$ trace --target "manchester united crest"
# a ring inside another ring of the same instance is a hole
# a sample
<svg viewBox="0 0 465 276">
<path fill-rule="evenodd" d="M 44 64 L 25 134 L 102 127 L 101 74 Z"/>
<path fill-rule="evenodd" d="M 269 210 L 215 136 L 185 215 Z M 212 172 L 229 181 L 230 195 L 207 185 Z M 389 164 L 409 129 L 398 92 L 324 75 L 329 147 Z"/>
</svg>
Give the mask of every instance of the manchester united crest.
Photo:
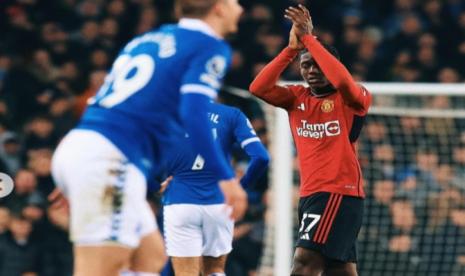
<svg viewBox="0 0 465 276">
<path fill-rule="evenodd" d="M 321 110 L 326 113 L 330 112 L 334 110 L 334 101 L 332 100 L 324 100 L 322 104 L 321 105 Z"/>
</svg>

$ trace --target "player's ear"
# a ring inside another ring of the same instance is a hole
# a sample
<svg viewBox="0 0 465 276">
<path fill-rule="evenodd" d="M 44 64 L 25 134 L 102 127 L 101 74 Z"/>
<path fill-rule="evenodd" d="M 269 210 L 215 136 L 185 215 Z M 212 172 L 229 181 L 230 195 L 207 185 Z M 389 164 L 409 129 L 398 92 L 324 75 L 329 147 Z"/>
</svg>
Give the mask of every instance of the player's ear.
<svg viewBox="0 0 465 276">
<path fill-rule="evenodd" d="M 228 11 L 227 10 L 227 0 L 217 0 L 215 4 L 212 9 L 212 12 L 217 16 L 221 18 L 223 18 Z"/>
</svg>

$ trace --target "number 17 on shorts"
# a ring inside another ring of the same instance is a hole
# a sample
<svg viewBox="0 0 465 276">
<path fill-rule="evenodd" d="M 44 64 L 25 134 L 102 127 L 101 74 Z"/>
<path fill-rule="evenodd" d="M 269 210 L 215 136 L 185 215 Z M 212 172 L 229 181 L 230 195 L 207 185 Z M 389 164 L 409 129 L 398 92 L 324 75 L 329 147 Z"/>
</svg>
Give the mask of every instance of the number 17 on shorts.
<svg viewBox="0 0 465 276">
<path fill-rule="evenodd" d="M 300 223 L 299 235 L 299 239 L 304 240 L 310 240 L 310 236 L 309 234 L 312 229 L 317 224 L 321 217 L 322 216 L 318 214 L 304 213 L 302 217 L 302 219 Z"/>
</svg>

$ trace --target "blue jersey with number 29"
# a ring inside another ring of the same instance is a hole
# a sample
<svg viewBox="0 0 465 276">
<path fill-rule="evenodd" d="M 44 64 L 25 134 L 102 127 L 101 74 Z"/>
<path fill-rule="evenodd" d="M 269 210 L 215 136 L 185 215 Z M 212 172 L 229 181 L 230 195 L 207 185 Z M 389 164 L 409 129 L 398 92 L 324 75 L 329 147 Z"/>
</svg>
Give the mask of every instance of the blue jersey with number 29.
<svg viewBox="0 0 465 276">
<path fill-rule="evenodd" d="M 112 68 L 95 97 L 91 99 L 78 128 L 94 130 L 104 135 L 122 151 L 124 155 L 144 173 L 149 181 L 159 169 L 164 158 L 164 151 L 180 136 L 185 134 L 184 126 L 180 115 L 180 103 L 184 95 L 203 95 L 214 99 L 221 84 L 222 79 L 230 62 L 230 48 L 223 40 L 214 36 L 206 24 L 199 20 L 183 19 L 176 25 L 166 25 L 155 31 L 149 32 L 135 38 L 126 45 L 114 62 Z"/>
</svg>

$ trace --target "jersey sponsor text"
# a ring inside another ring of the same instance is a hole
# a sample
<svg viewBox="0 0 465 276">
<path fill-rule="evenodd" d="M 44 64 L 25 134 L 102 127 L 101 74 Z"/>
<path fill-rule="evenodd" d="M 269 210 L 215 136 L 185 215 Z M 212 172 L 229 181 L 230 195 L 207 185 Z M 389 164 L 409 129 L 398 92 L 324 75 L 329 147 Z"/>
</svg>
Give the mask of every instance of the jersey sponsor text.
<svg viewBox="0 0 465 276">
<path fill-rule="evenodd" d="M 340 134 L 340 127 L 339 120 L 337 120 L 321 123 L 313 123 L 315 124 L 310 123 L 306 120 L 301 120 L 301 125 L 296 128 L 298 136 L 308 138 L 318 139 L 322 139 L 323 137 L 327 137 L 336 136 Z"/>
</svg>

